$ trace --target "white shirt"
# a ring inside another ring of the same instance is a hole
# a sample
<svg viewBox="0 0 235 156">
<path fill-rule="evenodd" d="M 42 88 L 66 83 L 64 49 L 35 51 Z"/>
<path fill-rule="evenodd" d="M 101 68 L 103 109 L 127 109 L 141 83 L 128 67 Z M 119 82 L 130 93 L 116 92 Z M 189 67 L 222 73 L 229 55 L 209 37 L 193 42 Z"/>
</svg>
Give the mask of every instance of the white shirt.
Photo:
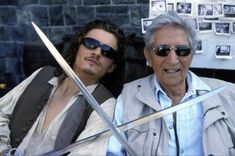
<svg viewBox="0 0 235 156">
<path fill-rule="evenodd" d="M 55 142 L 56 137 L 60 127 L 64 119 L 67 114 L 68 110 L 75 101 L 77 97 L 77 96 L 82 93 L 80 92 L 72 97 L 70 99 L 64 108 L 48 126 L 46 129 L 43 129 L 44 120 L 45 118 L 48 105 L 49 102 L 58 85 L 58 78 L 55 77 L 48 81 L 49 84 L 53 85 L 53 88 L 49 99 L 43 110 L 40 114 L 35 122 L 21 143 L 18 148 L 26 151 L 26 156 L 30 156 L 42 154 L 49 151 L 53 150 Z M 1 99 L 0 100 L 0 110 L 5 114 L 11 114 L 19 97 L 26 87 L 32 80 L 39 71 L 38 69 L 36 72 L 35 72 L 11 91 L 7 94 Z M 87 88 L 89 92 L 93 92 L 97 84 L 93 84 L 95 85 L 88 86 Z M 0 125 L 2 125 L 5 120 L 10 120 L 0 114 Z M 4 126 L 4 129 L 0 128 L 0 134 L 5 132 L 3 132 L 3 131 L 8 129 L 9 131 L 8 127 Z M 6 146 L 2 146 L 0 143 L 0 151 L 4 149 L 5 148 L 6 150 Z M 9 136 L 9 132 L 7 131 L 7 133 L 3 134 Z"/>
</svg>

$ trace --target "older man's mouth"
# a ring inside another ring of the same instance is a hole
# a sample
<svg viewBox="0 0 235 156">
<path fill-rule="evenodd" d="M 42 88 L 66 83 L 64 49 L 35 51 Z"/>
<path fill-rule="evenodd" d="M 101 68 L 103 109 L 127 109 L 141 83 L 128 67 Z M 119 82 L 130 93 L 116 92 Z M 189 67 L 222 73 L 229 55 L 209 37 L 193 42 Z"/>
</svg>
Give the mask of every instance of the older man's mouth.
<svg viewBox="0 0 235 156">
<path fill-rule="evenodd" d="M 165 69 L 164 71 L 168 73 L 176 73 L 180 71 L 180 69 Z"/>
</svg>

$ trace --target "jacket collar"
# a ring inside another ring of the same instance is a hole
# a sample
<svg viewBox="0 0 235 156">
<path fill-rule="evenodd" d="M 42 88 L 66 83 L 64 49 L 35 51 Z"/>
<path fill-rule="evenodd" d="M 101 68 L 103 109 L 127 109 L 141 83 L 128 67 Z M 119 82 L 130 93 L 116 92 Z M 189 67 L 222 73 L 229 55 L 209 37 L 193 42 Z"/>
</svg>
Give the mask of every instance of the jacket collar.
<svg viewBox="0 0 235 156">
<path fill-rule="evenodd" d="M 160 110 L 161 110 L 160 104 L 158 103 L 154 94 L 155 91 L 154 90 L 153 80 L 154 76 L 152 75 L 149 76 L 143 79 L 142 78 L 140 82 L 139 80 L 137 95 L 136 93 L 136 98 L 150 107 L 157 111 Z"/>
</svg>

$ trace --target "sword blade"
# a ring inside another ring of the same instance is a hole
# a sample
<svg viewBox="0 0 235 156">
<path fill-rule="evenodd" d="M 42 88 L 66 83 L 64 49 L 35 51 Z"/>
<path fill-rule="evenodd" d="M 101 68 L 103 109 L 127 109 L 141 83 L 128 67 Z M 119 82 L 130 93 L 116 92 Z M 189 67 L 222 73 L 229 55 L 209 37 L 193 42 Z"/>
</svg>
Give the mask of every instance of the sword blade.
<svg viewBox="0 0 235 156">
<path fill-rule="evenodd" d="M 73 78 L 72 79 L 75 83 L 80 89 L 80 90 L 83 94 L 84 98 L 87 100 L 90 105 L 97 113 L 105 123 L 111 131 L 113 134 L 123 146 L 127 151 L 129 154 L 134 156 L 137 155 L 136 153 L 130 146 L 120 133 L 118 129 L 113 125 L 111 120 L 108 116 L 101 108 L 98 103 L 94 98 L 89 92 L 79 78 L 70 67 L 67 63 L 54 46 L 46 36 L 34 22 L 31 22 L 34 28 L 39 36 L 50 52 L 59 64 L 69 77 Z"/>
<path fill-rule="evenodd" d="M 194 98 L 184 102 L 178 104 L 173 106 L 156 112 L 137 119 L 131 121 L 118 126 L 116 127 L 122 132 L 128 130 L 134 127 L 139 126 L 143 124 L 147 123 L 160 118 L 178 111 L 186 108 L 195 104 L 199 103 L 208 98 L 222 91 L 229 86 L 225 86 L 210 91 L 204 94 L 198 96 Z M 88 141 L 91 141 L 99 137 L 100 139 L 112 136 L 112 134 L 110 130 L 105 130 L 101 132 L 90 136 L 83 139 L 79 140 L 63 149 L 56 151 L 52 151 L 45 154 L 44 156 L 53 154 L 55 156 L 62 155 L 69 152 L 73 150 L 79 145 Z"/>
</svg>

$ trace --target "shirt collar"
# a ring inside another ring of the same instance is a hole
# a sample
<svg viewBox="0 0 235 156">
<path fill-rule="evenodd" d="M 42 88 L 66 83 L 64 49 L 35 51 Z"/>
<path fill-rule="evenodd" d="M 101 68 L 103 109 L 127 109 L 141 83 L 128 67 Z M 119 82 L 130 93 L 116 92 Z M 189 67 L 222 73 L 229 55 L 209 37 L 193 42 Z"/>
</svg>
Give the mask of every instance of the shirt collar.
<svg viewBox="0 0 235 156">
<path fill-rule="evenodd" d="M 190 86 L 189 84 L 189 88 L 190 90 L 201 91 L 210 91 L 211 89 L 207 84 L 200 79 L 200 77 L 199 77 L 192 72 L 190 70 L 187 75 L 187 83 L 192 85 Z"/>
<path fill-rule="evenodd" d="M 155 95 L 157 98 L 158 100 L 158 95 L 161 93 L 163 93 L 165 96 L 166 94 L 161 87 L 157 78 L 156 74 L 154 74 L 153 79 L 154 80 L 152 80 L 155 87 Z"/>
<path fill-rule="evenodd" d="M 55 77 L 51 78 L 48 82 L 49 84 L 55 87 L 57 87 L 60 80 L 59 77 Z M 98 83 L 94 84 L 91 85 L 87 86 L 86 85 L 87 90 L 91 93 L 94 91 L 98 84 Z M 78 92 L 77 95 L 82 95 L 82 93 L 80 92 Z"/>
<path fill-rule="evenodd" d="M 187 75 L 187 79 L 188 89 L 187 93 L 192 95 L 193 94 L 198 94 L 198 92 L 203 91 L 209 91 L 211 90 L 209 86 L 204 82 L 196 75 L 193 72 L 189 71 Z M 155 93 L 157 100 L 159 100 L 158 97 L 160 94 L 161 93 L 165 95 L 166 95 L 166 94 L 161 87 L 158 80 L 157 81 L 157 77 L 154 73 L 153 79 L 154 80 L 152 80 L 155 87 Z"/>
</svg>

